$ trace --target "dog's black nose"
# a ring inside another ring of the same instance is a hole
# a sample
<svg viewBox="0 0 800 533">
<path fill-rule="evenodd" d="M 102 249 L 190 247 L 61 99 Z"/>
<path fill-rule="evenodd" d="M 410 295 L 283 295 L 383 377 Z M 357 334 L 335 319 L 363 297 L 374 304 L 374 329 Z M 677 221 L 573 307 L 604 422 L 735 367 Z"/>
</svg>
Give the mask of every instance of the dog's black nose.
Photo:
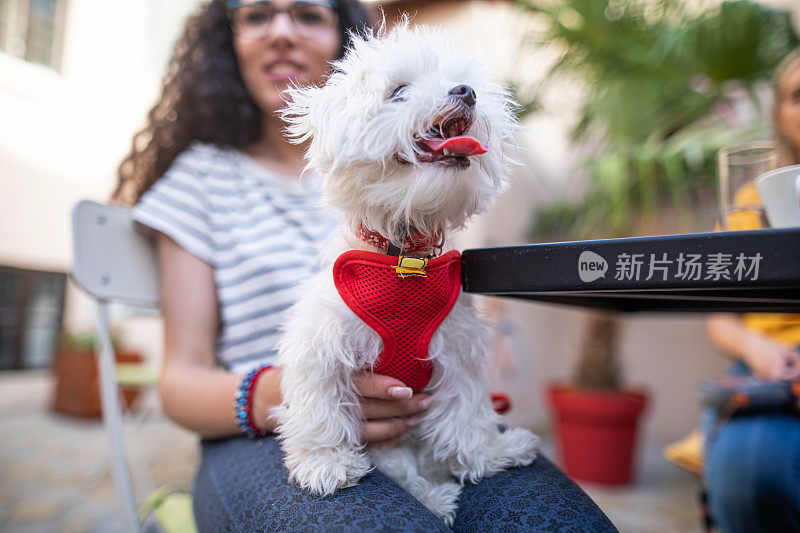
<svg viewBox="0 0 800 533">
<path fill-rule="evenodd" d="M 473 106 L 476 102 L 476 95 L 474 90 L 470 86 L 462 84 L 452 88 L 448 93 L 448 95 L 453 96 L 462 100 L 465 104 L 469 106 Z"/>
</svg>

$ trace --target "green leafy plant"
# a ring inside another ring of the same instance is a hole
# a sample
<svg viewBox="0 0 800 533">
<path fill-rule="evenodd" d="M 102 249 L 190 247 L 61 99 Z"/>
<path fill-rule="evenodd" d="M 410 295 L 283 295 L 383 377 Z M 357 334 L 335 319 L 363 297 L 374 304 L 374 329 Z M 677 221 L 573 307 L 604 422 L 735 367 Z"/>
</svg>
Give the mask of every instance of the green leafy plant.
<svg viewBox="0 0 800 533">
<path fill-rule="evenodd" d="M 571 132 L 573 141 L 598 146 L 584 163 L 590 181 L 586 196 L 580 201 L 561 201 L 536 213 L 529 232 L 533 238 L 549 237 L 574 238 L 629 235 L 642 227 L 652 229 L 663 209 L 676 215 L 684 228 L 691 226 L 693 213 L 700 204 L 713 202 L 715 187 L 715 153 L 722 147 L 770 135 L 756 90 L 768 80 L 777 63 L 799 44 L 788 14 L 745 0 L 698 5 L 676 0 L 521 0 L 518 5 L 538 18 L 543 27 L 533 42 L 557 47 L 562 52 L 538 91 L 544 94 L 555 82 L 576 81 L 582 86 L 583 99 L 576 103 L 580 116 Z M 731 124 L 732 105 L 743 98 L 749 100 L 758 117 L 744 125 Z M 541 107 L 546 98 L 535 98 Z"/>
<path fill-rule="evenodd" d="M 547 93 L 557 83 L 578 84 L 582 97 L 574 104 L 579 114 L 570 136 L 575 144 L 594 147 L 583 164 L 588 180 L 587 192 L 580 200 L 560 200 L 535 212 L 529 231 L 531 240 L 566 240 L 651 234 L 672 230 L 692 230 L 694 213 L 703 207 L 715 207 L 716 153 L 723 147 L 769 136 L 767 115 L 759 102 L 758 88 L 766 86 L 776 65 L 799 43 L 788 14 L 745 0 L 690 2 L 672 0 L 518 0 L 519 7 L 536 17 L 539 29 L 532 39 L 533 46 L 548 46 L 559 50 L 558 58 L 541 84 L 532 91 L 537 105 L 526 108 L 526 113 L 547 108 Z M 576 384 L 584 388 L 613 389 L 620 387 L 620 369 L 614 347 L 619 325 L 614 315 L 600 313 L 591 318 L 575 375 Z M 754 116 L 744 120 L 736 116 L 736 106 L 746 101 Z M 666 226 L 664 220 L 676 221 Z"/>
<path fill-rule="evenodd" d="M 94 353 L 99 345 L 99 339 L 97 333 L 93 331 L 81 332 L 76 333 L 63 331 L 59 343 L 59 349 L 64 351 L 83 352 L 87 352 Z M 121 343 L 119 335 L 113 332 L 111 336 L 112 345 L 115 350 L 119 349 Z"/>
</svg>

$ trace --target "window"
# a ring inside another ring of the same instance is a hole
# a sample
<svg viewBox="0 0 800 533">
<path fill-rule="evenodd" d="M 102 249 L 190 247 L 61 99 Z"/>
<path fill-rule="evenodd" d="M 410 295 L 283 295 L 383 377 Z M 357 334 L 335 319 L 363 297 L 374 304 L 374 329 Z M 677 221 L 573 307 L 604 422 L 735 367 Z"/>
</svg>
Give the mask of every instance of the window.
<svg viewBox="0 0 800 533">
<path fill-rule="evenodd" d="M 62 273 L 36 271 L 0 266 L 0 370 L 8 369 L 41 368 L 50 366 L 56 349 L 62 327 L 66 275 Z"/>
<path fill-rule="evenodd" d="M 44 65 L 59 71 L 60 66 L 64 16 L 66 0 L 0 0 L 0 50 L 30 62 Z"/>
</svg>

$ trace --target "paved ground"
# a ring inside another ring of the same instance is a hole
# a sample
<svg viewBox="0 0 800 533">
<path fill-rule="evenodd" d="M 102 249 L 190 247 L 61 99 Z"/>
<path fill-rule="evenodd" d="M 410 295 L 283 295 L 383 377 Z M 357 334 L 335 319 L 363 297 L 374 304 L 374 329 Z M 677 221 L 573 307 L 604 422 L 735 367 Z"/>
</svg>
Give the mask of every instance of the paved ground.
<svg viewBox="0 0 800 533">
<path fill-rule="evenodd" d="M 642 533 L 701 533 L 698 499 L 699 484 L 694 476 L 665 461 L 660 455 L 660 451 L 653 449 L 645 449 L 641 458 L 639 472 L 636 483 L 628 487 L 614 489 L 601 486 L 582 484 L 583 488 L 600 506 L 620 531 Z"/>
<path fill-rule="evenodd" d="M 49 374 L 45 372 L 0 373 L 0 488 L 0 530 L 15 532 L 48 532 L 123 531 L 109 470 L 107 441 L 100 420 L 85 420 L 53 414 L 49 409 L 52 393 Z M 149 488 L 169 481 L 190 483 L 197 459 L 196 441 L 193 435 L 170 423 L 155 410 L 133 431 L 128 432 L 132 459 L 137 465 L 149 460 L 151 468 L 134 470 L 150 472 L 149 479 L 139 479 L 140 501 Z M 145 404 L 154 405 L 155 398 L 142 397 Z"/>
<path fill-rule="evenodd" d="M 0 373 L 0 531 L 17 532 L 115 532 L 123 530 L 107 464 L 107 444 L 100 421 L 79 420 L 54 414 L 49 411 L 51 389 L 49 373 L 44 372 Z M 685 532 L 700 531 L 697 515 L 696 482 L 692 477 L 662 460 L 655 450 L 644 450 L 637 483 L 631 487 L 612 489 L 588 485 L 584 487 L 622 532 Z M 149 468 L 135 468 L 136 472 L 150 472 L 139 481 L 141 499 L 148 489 L 167 482 L 191 482 L 197 459 L 197 448 L 194 436 L 167 421 L 158 413 L 154 397 L 145 398 L 145 407 L 150 406 L 151 412 L 142 422 L 133 421 L 136 431 L 128 431 L 131 454 L 136 465 L 149 464 Z"/>
</svg>

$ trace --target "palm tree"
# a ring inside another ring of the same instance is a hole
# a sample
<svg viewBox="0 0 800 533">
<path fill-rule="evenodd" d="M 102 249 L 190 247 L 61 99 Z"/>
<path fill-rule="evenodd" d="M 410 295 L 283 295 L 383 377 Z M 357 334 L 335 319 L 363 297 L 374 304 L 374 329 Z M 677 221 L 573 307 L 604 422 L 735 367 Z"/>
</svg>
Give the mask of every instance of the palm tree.
<svg viewBox="0 0 800 533">
<path fill-rule="evenodd" d="M 715 195 L 715 155 L 720 148 L 768 135 L 767 121 L 757 95 L 759 87 L 766 86 L 776 65 L 799 43 L 788 14 L 745 0 L 693 2 L 674 0 L 518 0 L 519 7 L 538 18 L 543 28 L 533 39 L 534 45 L 558 46 L 562 54 L 534 92 L 532 101 L 546 108 L 545 90 L 555 81 L 574 80 L 582 85 L 583 100 L 579 103 L 579 118 L 572 131 L 573 143 L 599 146 L 585 162 L 589 190 L 581 202 L 560 201 L 535 213 L 529 233 L 532 239 L 555 240 L 627 236 L 668 230 L 658 223 L 665 210 L 680 222 L 672 230 L 691 229 L 692 215 L 702 205 L 712 203 Z M 621 381 L 613 345 L 619 325 L 613 315 L 597 314 L 591 319 L 576 376 L 580 386 L 603 389 L 618 388 Z M 756 119 L 733 128 L 729 111 L 734 101 L 744 95 L 756 111 Z"/>
</svg>

